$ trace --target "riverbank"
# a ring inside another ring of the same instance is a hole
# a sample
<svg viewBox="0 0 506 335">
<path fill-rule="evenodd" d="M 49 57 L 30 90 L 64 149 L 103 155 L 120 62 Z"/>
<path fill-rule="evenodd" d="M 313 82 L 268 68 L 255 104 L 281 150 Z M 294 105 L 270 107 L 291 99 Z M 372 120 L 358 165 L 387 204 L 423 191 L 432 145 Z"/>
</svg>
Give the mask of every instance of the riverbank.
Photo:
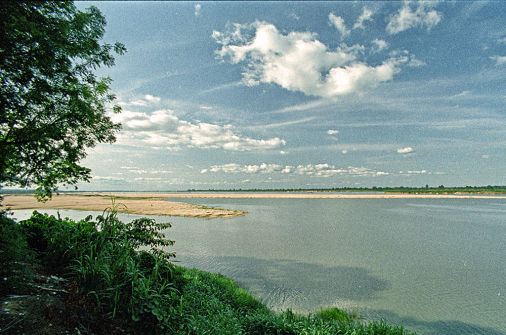
<svg viewBox="0 0 506 335">
<path fill-rule="evenodd" d="M 436 194 L 366 193 L 339 193 L 317 192 L 242 193 L 230 192 L 205 192 L 201 193 L 187 192 L 161 193 L 141 193 L 119 192 L 110 193 L 106 192 L 94 193 L 85 192 L 81 193 L 66 193 L 55 195 L 49 200 L 45 202 L 40 202 L 31 194 L 6 194 L 0 206 L 0 210 L 39 209 L 65 209 L 89 211 L 102 211 L 115 205 L 115 211 L 130 214 L 191 217 L 198 218 L 231 218 L 248 214 L 244 211 L 207 207 L 200 205 L 187 203 L 180 201 L 170 201 L 166 199 L 506 199 L 504 195 L 447 194 Z"/>
<path fill-rule="evenodd" d="M 382 321 L 361 320 L 356 314 L 332 308 L 301 316 L 290 311 L 276 313 L 230 280 L 220 275 L 176 266 L 168 261 L 174 256 L 155 247 L 173 244 L 164 238 L 167 226 L 148 219 L 137 219 L 130 223 L 122 223 L 113 211 L 95 221 L 89 219 L 78 222 L 35 213 L 30 219 L 19 223 L 0 215 L 0 259 L 3 265 L 0 269 L 0 302 L 3 306 L 0 312 L 0 328 L 3 334 L 20 334 L 49 335 L 77 333 L 82 334 L 265 334 L 302 334 L 409 335 L 414 334 L 400 326 L 390 325 Z M 152 251 L 137 250 L 141 244 Z"/>
<path fill-rule="evenodd" d="M 190 199 L 201 198 L 219 198 L 242 199 L 330 199 L 506 199 L 506 195 L 486 195 L 464 194 L 419 194 L 397 193 L 340 193 L 318 192 L 310 192 L 304 193 L 300 192 L 258 193 L 245 193 L 208 192 L 204 193 L 180 193 L 148 194 L 154 197 Z M 110 193 L 114 196 L 129 197 L 134 197 L 145 194 L 127 193 Z"/>
<path fill-rule="evenodd" d="M 9 210 L 28 209 L 65 209 L 91 211 L 102 211 L 113 206 L 113 198 L 116 211 L 130 214 L 153 215 L 180 216 L 202 218 L 229 218 L 247 214 L 246 212 L 233 210 L 214 208 L 181 202 L 166 201 L 167 196 L 156 194 L 104 194 L 80 193 L 78 194 L 65 194 L 55 195 L 49 200 L 45 202 L 38 202 L 33 195 L 5 195 L 1 205 L 0 210 L 11 209 Z"/>
</svg>

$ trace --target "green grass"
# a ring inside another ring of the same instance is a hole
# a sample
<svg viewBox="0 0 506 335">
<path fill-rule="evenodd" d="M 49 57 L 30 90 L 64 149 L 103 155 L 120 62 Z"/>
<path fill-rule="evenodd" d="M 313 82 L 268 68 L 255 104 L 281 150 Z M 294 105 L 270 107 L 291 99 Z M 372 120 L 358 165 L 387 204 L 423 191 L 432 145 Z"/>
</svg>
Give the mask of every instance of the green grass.
<svg viewBox="0 0 506 335">
<path fill-rule="evenodd" d="M 105 213 L 94 220 L 90 217 L 77 222 L 34 212 L 31 218 L 18 224 L 2 216 L 0 255 L 4 261 L 12 256 L 18 260 L 30 254 L 49 273 L 54 273 L 65 277 L 69 284 L 69 301 L 86 312 L 78 325 L 96 333 L 110 333 L 112 329 L 134 334 L 353 334 L 381 334 L 390 335 L 412 334 L 403 328 L 376 321 L 368 322 L 358 319 L 356 313 L 350 313 L 333 308 L 308 315 L 301 315 L 288 311 L 279 314 L 275 313 L 229 279 L 221 275 L 175 266 L 169 261 L 173 255 L 162 250 L 173 244 L 163 233 L 170 225 L 139 218 L 127 224 L 117 220 L 115 212 Z M 14 261 L 6 264 L 1 275 L 20 279 L 20 268 Z M 3 285 L 8 292 L 9 285 Z"/>
</svg>

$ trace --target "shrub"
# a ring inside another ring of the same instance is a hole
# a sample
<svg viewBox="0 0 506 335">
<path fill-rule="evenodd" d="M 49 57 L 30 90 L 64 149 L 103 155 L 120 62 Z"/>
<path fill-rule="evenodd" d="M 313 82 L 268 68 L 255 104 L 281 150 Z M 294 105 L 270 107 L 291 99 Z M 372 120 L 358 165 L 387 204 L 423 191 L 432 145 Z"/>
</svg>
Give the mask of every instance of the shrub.
<svg viewBox="0 0 506 335">
<path fill-rule="evenodd" d="M 4 213 L 0 213 L 0 296 L 4 296 L 8 294 L 18 294 L 26 292 L 28 289 L 27 283 L 31 282 L 33 276 L 32 265 L 35 258 L 34 252 L 30 249 L 23 233 L 18 224 L 14 221 L 6 217 Z"/>
<path fill-rule="evenodd" d="M 180 300 L 178 292 L 174 285 L 173 265 L 168 261 L 175 254 L 166 252 L 161 248 L 171 246 L 174 242 L 166 239 L 162 231 L 171 225 L 145 218 L 138 219 L 126 224 L 117 219 L 116 211 L 106 211 L 93 221 L 91 215 L 83 220 L 76 222 L 67 218 L 63 219 L 35 212 L 30 219 L 21 222 L 20 226 L 27 237 L 28 244 L 40 253 L 42 262 L 48 269 L 62 273 L 69 278 L 76 281 L 79 288 L 79 294 L 95 300 L 99 312 L 112 319 L 119 317 L 134 324 L 134 328 L 152 332 L 167 330 L 174 324 L 175 310 Z M 142 247 L 148 250 L 137 250 Z"/>
</svg>

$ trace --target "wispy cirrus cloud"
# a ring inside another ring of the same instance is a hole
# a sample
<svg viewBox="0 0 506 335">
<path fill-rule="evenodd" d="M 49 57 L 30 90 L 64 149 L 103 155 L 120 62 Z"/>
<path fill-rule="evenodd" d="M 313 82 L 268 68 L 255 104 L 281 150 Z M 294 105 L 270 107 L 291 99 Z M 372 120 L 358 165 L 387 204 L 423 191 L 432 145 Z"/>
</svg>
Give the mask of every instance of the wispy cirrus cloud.
<svg viewBox="0 0 506 335">
<path fill-rule="evenodd" d="M 350 32 L 351 31 L 347 29 L 343 18 L 339 16 L 337 16 L 333 13 L 330 13 L 328 17 L 331 24 L 340 32 L 341 36 L 341 38 L 345 38 Z"/>
<path fill-rule="evenodd" d="M 392 80 L 394 75 L 400 71 L 402 65 L 410 62 L 411 58 L 409 54 L 401 53 L 389 57 L 380 64 L 370 66 L 362 57 L 365 47 L 361 45 L 349 46 L 343 43 L 334 50 L 330 50 L 327 46 L 317 39 L 317 35 L 310 32 L 290 32 L 286 34 L 282 33 L 271 23 L 257 21 L 250 24 L 232 24 L 226 32 L 213 31 L 213 37 L 221 47 L 216 53 L 224 59 L 229 59 L 232 64 L 244 64 L 243 81 L 246 85 L 253 86 L 262 83 L 273 83 L 291 91 L 303 92 L 304 94 L 328 98 L 352 93 L 373 87 L 383 82 Z M 335 16 L 331 16 L 335 24 L 343 23 Z M 346 36 L 346 29 L 342 31 Z"/>
<path fill-rule="evenodd" d="M 392 15 L 386 28 L 386 31 L 390 34 L 396 34 L 409 29 L 417 27 L 423 28 L 424 27 L 428 30 L 430 30 L 440 22 L 442 17 L 441 13 L 433 9 L 434 3 L 421 1 L 416 3 L 416 8 L 413 8 L 411 1 L 404 1 L 403 5 L 396 14 Z"/>
<path fill-rule="evenodd" d="M 373 11 L 366 7 L 364 7 L 362 11 L 362 13 L 358 18 L 353 27 L 353 29 L 365 29 L 364 22 L 371 21 L 373 21 L 372 17 L 374 13 Z"/>
<path fill-rule="evenodd" d="M 194 14 L 197 18 L 198 17 L 201 15 L 201 10 L 202 8 L 200 4 L 195 4 L 194 7 Z"/>
<path fill-rule="evenodd" d="M 125 166 L 120 166 L 119 169 L 124 170 L 129 173 L 134 174 L 144 175 L 151 174 L 151 175 L 158 174 L 171 174 L 174 172 L 170 170 L 149 169 L 142 169 L 137 167 Z"/>
<path fill-rule="evenodd" d="M 495 55 L 497 56 L 491 56 L 490 59 L 496 62 L 496 66 L 501 66 L 506 64 L 506 56 L 499 56 Z"/>
</svg>

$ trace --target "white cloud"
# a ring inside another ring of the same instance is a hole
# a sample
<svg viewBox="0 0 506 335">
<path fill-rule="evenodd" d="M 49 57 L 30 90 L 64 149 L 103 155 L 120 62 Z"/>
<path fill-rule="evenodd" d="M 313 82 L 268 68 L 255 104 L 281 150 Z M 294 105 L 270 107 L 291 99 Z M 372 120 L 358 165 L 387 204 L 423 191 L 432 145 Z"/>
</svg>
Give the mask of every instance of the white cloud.
<svg viewBox="0 0 506 335">
<path fill-rule="evenodd" d="M 499 44 L 506 44 L 506 37 L 504 37 L 500 39 L 498 41 Z"/>
<path fill-rule="evenodd" d="M 418 170 L 410 171 L 412 170 L 408 171 L 407 170 L 407 174 L 427 174 L 427 170 Z"/>
<path fill-rule="evenodd" d="M 106 176 L 92 176 L 92 180 L 99 181 L 125 181 L 125 179 L 120 177 Z"/>
<path fill-rule="evenodd" d="M 148 170 L 142 169 L 135 167 L 124 166 L 120 166 L 119 168 L 125 170 L 127 170 L 128 173 L 145 175 L 148 174 L 152 174 L 150 175 L 157 174 L 172 174 L 173 172 L 174 171 L 166 170 L 162 170 L 150 169 Z"/>
<path fill-rule="evenodd" d="M 374 39 L 372 42 L 374 45 L 371 51 L 375 53 L 378 53 L 382 51 L 387 48 L 388 48 L 389 44 L 386 41 L 378 39 Z"/>
<path fill-rule="evenodd" d="M 379 65 L 371 66 L 358 59 L 364 52 L 365 47 L 360 45 L 348 46 L 344 44 L 339 45 L 335 50 L 330 50 L 323 43 L 316 39 L 316 35 L 309 32 L 291 32 L 287 34 L 280 33 L 274 25 L 258 21 L 247 25 L 233 24 L 230 31 L 222 32 L 213 31 L 213 37 L 222 47 L 216 52 L 219 56 L 224 58 L 228 57 L 233 64 L 244 63 L 243 82 L 247 85 L 251 86 L 263 83 L 273 83 L 291 91 L 299 91 L 308 95 L 319 96 L 327 98 L 351 93 L 376 86 L 382 82 L 392 80 L 394 74 L 400 72 L 400 65 L 410 62 L 410 57 L 404 53 L 388 58 Z"/>
<path fill-rule="evenodd" d="M 330 13 L 328 17 L 330 22 L 340 33 L 342 38 L 346 37 L 350 32 L 346 27 L 345 22 L 344 24 L 344 19 L 332 13 Z"/>
<path fill-rule="evenodd" d="M 263 129 L 280 128 L 297 124 L 306 123 L 311 121 L 315 119 L 315 117 L 310 117 L 306 118 L 303 118 L 298 120 L 294 120 L 282 122 L 266 124 L 252 126 L 246 127 L 249 129 L 256 129 L 258 128 Z"/>
<path fill-rule="evenodd" d="M 419 67 L 427 65 L 424 61 L 417 59 L 413 56 L 411 56 L 410 59 L 410 61 L 406 64 L 410 67 Z"/>
<path fill-rule="evenodd" d="M 342 152 L 342 154 L 347 154 L 348 152 L 348 150 L 344 149 L 340 152 Z"/>
<path fill-rule="evenodd" d="M 378 171 L 362 167 L 354 167 L 350 166 L 346 168 L 337 168 L 333 165 L 330 165 L 326 163 L 318 164 L 312 164 L 293 166 L 288 165 L 284 166 L 273 164 L 262 163 L 258 165 L 242 165 L 234 163 L 228 163 L 230 164 L 218 165 L 214 165 L 209 168 L 200 170 L 202 174 L 209 173 L 215 173 L 219 172 L 226 173 L 237 173 L 256 174 L 260 173 L 265 174 L 277 173 L 286 174 L 292 174 L 326 178 L 338 175 L 365 176 L 383 176 L 391 174 L 383 171 Z"/>
<path fill-rule="evenodd" d="M 161 100 L 160 97 L 156 97 L 148 94 L 144 96 L 144 99 L 150 102 L 151 102 L 155 103 L 160 101 Z"/>
<path fill-rule="evenodd" d="M 506 56 L 491 56 L 490 59 L 494 60 L 496 62 L 496 66 L 501 66 L 505 64 L 506 64 Z"/>
<path fill-rule="evenodd" d="M 297 21 L 300 20 L 300 17 L 294 13 L 291 13 L 287 16 L 294 19 Z"/>
<path fill-rule="evenodd" d="M 386 29 L 389 34 L 396 34 L 415 27 L 426 27 L 427 31 L 431 29 L 439 23 L 442 17 L 441 14 L 432 8 L 432 3 L 428 2 L 417 2 L 417 8 L 413 9 L 410 1 L 405 1 L 401 9 L 396 14 L 391 17 Z"/>
<path fill-rule="evenodd" d="M 412 153 L 415 150 L 411 147 L 404 147 L 406 148 L 401 148 L 397 149 L 397 153 L 404 154 Z"/>
<path fill-rule="evenodd" d="M 210 172 L 215 173 L 219 172 L 230 173 L 245 173 L 249 174 L 264 173 L 272 173 L 276 171 L 282 171 L 282 166 L 275 164 L 270 164 L 262 163 L 259 165 L 241 165 L 234 163 L 230 163 L 228 164 L 211 166 L 209 169 L 202 169 L 201 172 L 202 174 Z"/>
<path fill-rule="evenodd" d="M 279 138 L 263 139 L 255 139 L 234 133 L 232 125 L 219 125 L 201 122 L 194 123 L 179 119 L 172 110 L 164 109 L 157 110 L 149 114 L 142 112 L 134 112 L 126 110 L 119 114 L 112 114 L 111 119 L 115 122 L 121 122 L 123 126 L 123 131 L 118 134 L 118 142 L 131 145 L 148 144 L 154 147 L 164 147 L 173 149 L 177 149 L 182 147 L 201 148 L 220 148 L 225 150 L 244 151 L 268 149 L 276 148 L 286 144 L 285 140 Z"/>
<path fill-rule="evenodd" d="M 197 17 L 201 15 L 201 5 L 199 4 L 195 4 L 194 9 L 194 15 Z"/>
<path fill-rule="evenodd" d="M 157 97 L 147 94 L 142 97 L 143 98 L 138 98 L 134 100 L 131 100 L 127 102 L 121 101 L 117 103 L 121 105 L 122 106 L 133 106 L 142 107 L 158 103 L 162 99 L 159 97 Z"/>
<path fill-rule="evenodd" d="M 331 129 L 327 131 L 327 134 L 330 135 L 335 135 L 339 133 L 339 132 L 340 131 Z"/>
<path fill-rule="evenodd" d="M 353 27 L 353 29 L 359 29 L 357 28 L 364 29 L 365 29 L 364 22 L 368 21 L 372 21 L 372 18 L 373 12 L 369 9 L 365 7 L 364 6 L 362 13 L 357 20 Z"/>
</svg>

